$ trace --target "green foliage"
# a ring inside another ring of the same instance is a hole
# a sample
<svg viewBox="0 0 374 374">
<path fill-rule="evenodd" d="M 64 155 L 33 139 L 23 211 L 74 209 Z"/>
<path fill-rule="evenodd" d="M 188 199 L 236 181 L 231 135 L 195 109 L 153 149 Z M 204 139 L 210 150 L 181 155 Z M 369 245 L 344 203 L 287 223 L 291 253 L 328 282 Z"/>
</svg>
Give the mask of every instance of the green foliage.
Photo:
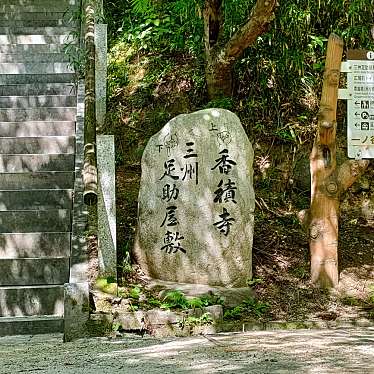
<svg viewBox="0 0 374 374">
<path fill-rule="evenodd" d="M 115 332 L 120 331 L 122 329 L 122 325 L 120 323 L 116 322 L 115 321 L 112 325 L 112 331 Z"/>
<path fill-rule="evenodd" d="M 147 13 L 151 11 L 153 11 L 153 7 L 152 2 L 151 0 L 131 0 L 132 9 L 137 13 Z"/>
<path fill-rule="evenodd" d="M 346 48 L 363 48 L 372 49 L 374 45 L 370 32 L 374 11 L 371 0 L 328 0 L 324 1 L 287 0 L 281 1 L 268 32 L 258 38 L 253 48 L 248 49 L 236 65 L 236 76 L 239 83 L 238 88 L 239 94 L 243 99 L 242 115 L 247 116 L 251 123 L 261 123 L 263 127 L 255 127 L 254 132 L 255 137 L 275 134 L 279 142 L 297 145 L 311 139 L 312 135 L 310 129 L 318 109 L 328 35 L 334 32 L 343 38 Z M 296 118 L 303 112 L 303 119 Z"/>
<path fill-rule="evenodd" d="M 165 296 L 162 300 L 161 308 L 166 309 L 188 309 L 190 305 L 189 302 L 183 292 L 179 290 L 174 290 L 172 291 L 168 291 Z"/>
<path fill-rule="evenodd" d="M 308 270 L 306 270 L 304 266 L 300 266 L 293 268 L 291 271 L 291 273 L 295 276 L 300 279 L 304 279 L 308 278 L 309 274 Z"/>
<path fill-rule="evenodd" d="M 242 315 L 245 311 L 244 307 L 240 305 L 229 309 L 224 312 L 224 319 L 232 320 L 239 319 L 243 316 Z"/>
<path fill-rule="evenodd" d="M 234 99 L 231 97 L 222 97 L 209 101 L 205 107 L 206 108 L 220 108 L 230 110 L 232 110 L 234 106 Z"/>
<path fill-rule="evenodd" d="M 121 4 L 114 2 L 109 2 L 106 6 L 106 16 L 109 27 L 110 35 L 115 35 L 122 34 L 122 40 L 132 44 L 139 50 L 152 51 L 173 51 L 186 49 L 194 53 L 200 53 L 202 46 L 202 21 L 198 15 L 200 7 L 198 1 L 190 0 L 180 0 L 164 2 L 153 2 L 149 0 L 131 0 L 131 2 L 120 2 Z"/>
<path fill-rule="evenodd" d="M 150 306 L 158 308 L 161 307 L 162 303 L 159 299 L 153 297 L 149 297 L 147 301 Z"/>
<path fill-rule="evenodd" d="M 362 301 L 352 296 L 346 296 L 341 298 L 341 302 L 345 305 L 352 306 L 358 306 L 362 304 Z"/>
<path fill-rule="evenodd" d="M 327 0 L 323 2 L 319 0 L 285 0 L 277 7 L 274 20 L 270 26 L 269 31 L 258 38 L 254 46 L 246 51 L 237 64 L 235 73 L 238 84 L 237 91 L 242 100 L 241 115 L 248 116 L 251 123 L 263 125 L 254 127 L 256 133 L 275 133 L 279 141 L 294 144 L 302 142 L 311 135 L 306 129 L 313 120 L 317 109 L 328 36 L 332 31 L 343 37 L 347 48 L 365 48 L 372 49 L 374 45 L 370 37 L 370 29 L 374 15 L 372 0 Z M 109 26 L 110 46 L 115 46 L 109 68 L 110 75 L 109 89 L 111 93 L 111 85 L 120 86 L 128 84 L 128 76 L 126 66 L 129 57 L 142 51 L 157 56 L 167 65 L 168 55 L 175 52 L 189 54 L 203 63 L 203 32 L 202 11 L 204 2 L 200 0 L 174 0 L 168 1 L 132 0 L 119 2 L 110 1 L 105 3 L 106 18 Z M 255 0 L 224 0 L 223 7 L 225 40 L 229 39 L 247 19 Z M 235 102 L 226 99 L 220 102 L 210 103 L 206 107 L 218 107 L 235 110 Z M 304 119 L 292 119 L 292 124 L 296 121 L 297 127 L 290 126 L 289 118 L 293 110 L 299 114 L 303 110 Z M 193 81 L 202 87 L 202 75 L 194 77 Z M 119 56 L 118 50 L 127 51 L 127 56 Z M 241 82 L 251 82 L 242 86 Z"/>
<path fill-rule="evenodd" d="M 117 294 L 117 285 L 116 280 L 112 277 L 108 277 L 106 278 L 98 278 L 96 282 L 96 288 L 106 293 L 112 294 L 115 295 Z"/>
<path fill-rule="evenodd" d="M 159 303 L 154 300 L 151 302 L 156 306 L 158 306 L 164 309 L 197 309 L 206 307 L 210 305 L 215 305 L 222 304 L 223 302 L 222 298 L 214 295 L 206 295 L 199 297 L 191 298 L 187 298 L 182 291 L 178 290 L 174 290 L 172 291 L 168 291 L 164 297 L 161 303 Z"/>
<path fill-rule="evenodd" d="M 136 286 L 131 289 L 130 289 L 129 293 L 129 297 L 130 297 L 134 299 L 139 299 L 141 292 L 141 291 L 140 287 Z"/>
<path fill-rule="evenodd" d="M 245 300 L 239 305 L 229 309 L 225 311 L 224 315 L 224 319 L 234 320 L 246 317 L 250 317 L 261 318 L 269 311 L 270 307 L 269 303 L 264 303 L 257 300 L 252 297 Z"/>
<path fill-rule="evenodd" d="M 73 40 L 65 42 L 63 46 L 63 51 L 68 57 L 69 61 L 69 65 L 73 68 L 76 73 L 78 79 L 83 78 L 85 74 L 86 56 L 86 50 L 82 48 L 80 43 L 81 37 L 81 32 L 80 28 L 76 27 L 77 28 L 71 28 L 68 36 L 73 38 Z M 64 19 L 70 23 L 83 24 L 84 20 L 84 13 L 80 7 L 75 8 L 77 9 L 72 10 L 70 9 L 64 13 Z"/>
<path fill-rule="evenodd" d="M 209 325 L 213 323 L 214 322 L 212 317 L 210 313 L 206 312 L 199 317 L 192 316 L 188 316 L 184 318 L 178 323 L 180 327 L 184 328 L 185 327 L 190 327 Z"/>
<path fill-rule="evenodd" d="M 258 277 L 253 277 L 253 278 L 247 281 L 247 285 L 250 287 L 255 287 L 253 286 L 259 285 L 264 283 L 264 280 L 262 278 Z"/>
</svg>

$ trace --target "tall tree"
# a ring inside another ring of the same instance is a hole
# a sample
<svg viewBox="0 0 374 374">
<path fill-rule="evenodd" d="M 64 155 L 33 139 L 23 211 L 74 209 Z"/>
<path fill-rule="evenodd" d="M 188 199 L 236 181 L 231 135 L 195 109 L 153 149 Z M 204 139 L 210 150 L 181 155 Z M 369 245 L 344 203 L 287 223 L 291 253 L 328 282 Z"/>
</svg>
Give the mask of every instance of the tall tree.
<svg viewBox="0 0 374 374">
<path fill-rule="evenodd" d="M 241 56 L 245 49 L 254 44 L 258 36 L 266 32 L 268 26 L 274 17 L 274 11 L 277 4 L 277 0 L 257 0 L 249 15 L 245 24 L 226 42 L 223 41 L 223 27 L 224 21 L 222 13 L 223 0 L 206 0 L 204 6 L 203 14 L 204 22 L 204 36 L 206 63 L 206 78 L 209 97 L 214 98 L 222 96 L 231 96 L 233 87 L 232 72 L 233 66 L 236 60 Z"/>
</svg>

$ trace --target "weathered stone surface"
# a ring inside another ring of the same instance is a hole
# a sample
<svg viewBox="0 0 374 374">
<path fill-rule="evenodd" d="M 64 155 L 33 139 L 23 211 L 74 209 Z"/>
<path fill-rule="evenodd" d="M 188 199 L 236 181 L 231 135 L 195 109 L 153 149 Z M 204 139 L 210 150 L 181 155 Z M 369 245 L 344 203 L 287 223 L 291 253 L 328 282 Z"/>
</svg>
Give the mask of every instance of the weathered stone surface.
<svg viewBox="0 0 374 374">
<path fill-rule="evenodd" d="M 157 337 L 166 336 L 187 336 L 193 334 L 216 332 L 216 327 L 222 323 L 223 319 L 223 307 L 220 305 L 214 305 L 199 309 L 195 309 L 172 311 L 168 310 L 154 309 L 147 311 L 139 311 L 119 313 L 114 315 L 113 323 L 120 325 L 120 331 L 140 331 L 144 330 Z M 211 318 L 211 323 L 206 324 L 197 322 L 196 325 L 189 325 L 189 317 L 198 318 L 208 312 Z"/>
<path fill-rule="evenodd" d="M 116 216 L 115 193 L 115 157 L 114 136 L 110 135 L 101 135 L 97 137 L 97 162 L 99 181 L 98 214 L 98 248 L 99 270 L 101 276 L 112 276 L 116 279 L 117 275 L 116 268 L 117 263 L 116 244 Z"/>
<path fill-rule="evenodd" d="M 149 277 L 175 282 L 205 284 L 228 287 L 243 287 L 251 276 L 251 253 L 253 234 L 253 214 L 255 203 L 252 183 L 253 175 L 253 152 L 252 147 L 236 115 L 226 110 L 218 109 L 208 109 L 186 115 L 181 115 L 173 119 L 158 133 L 151 138 L 144 152 L 142 160 L 142 177 L 139 195 L 138 220 L 138 232 L 134 253 L 141 267 Z"/>
<path fill-rule="evenodd" d="M 64 342 L 71 341 L 88 335 L 87 323 L 89 318 L 89 288 L 88 283 L 66 283 L 64 286 Z"/>
</svg>

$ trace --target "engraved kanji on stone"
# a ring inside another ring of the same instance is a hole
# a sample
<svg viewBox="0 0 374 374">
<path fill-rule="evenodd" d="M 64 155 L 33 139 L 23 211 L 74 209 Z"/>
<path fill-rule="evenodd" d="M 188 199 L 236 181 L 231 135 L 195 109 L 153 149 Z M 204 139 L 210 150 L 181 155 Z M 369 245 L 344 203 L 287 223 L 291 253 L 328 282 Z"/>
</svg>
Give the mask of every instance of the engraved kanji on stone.
<svg viewBox="0 0 374 374">
<path fill-rule="evenodd" d="M 221 174 L 228 174 L 236 163 L 235 161 L 231 160 L 227 149 L 225 149 L 218 153 L 222 156 L 214 161 L 218 162 L 217 163 L 211 170 L 213 170 L 217 168 L 218 167 Z"/>
<path fill-rule="evenodd" d="M 161 251 L 165 250 L 165 252 L 169 254 L 173 253 L 177 253 L 179 251 L 183 252 L 181 253 L 186 253 L 186 251 L 181 245 L 180 241 L 184 239 L 184 237 L 177 232 L 173 233 L 174 232 L 167 231 L 165 234 L 163 241 L 165 245 L 161 247 Z"/>
<path fill-rule="evenodd" d="M 231 225 L 232 225 L 235 220 L 234 218 L 230 217 L 230 213 L 228 212 L 226 208 L 223 208 L 223 213 L 218 216 L 222 219 L 214 224 L 218 230 L 226 236 L 229 234 Z"/>
<path fill-rule="evenodd" d="M 166 200 L 168 203 L 172 199 L 176 200 L 178 198 L 179 194 L 179 190 L 176 186 L 175 184 L 171 185 L 170 184 L 166 184 L 163 188 L 162 195 L 162 200 Z"/>
<path fill-rule="evenodd" d="M 166 209 L 165 217 L 160 227 L 163 227 L 164 225 L 169 226 L 175 226 L 179 224 L 178 220 L 176 216 L 176 212 L 177 208 L 176 206 L 168 206 Z"/>
<path fill-rule="evenodd" d="M 173 179 L 174 180 L 178 180 L 179 178 L 179 176 L 173 174 L 174 170 L 175 172 L 175 167 L 174 162 L 175 164 L 175 159 L 169 159 L 171 160 L 167 160 L 164 164 L 164 173 L 162 177 L 158 180 L 162 180 L 162 179 L 167 176 Z"/>
<path fill-rule="evenodd" d="M 228 179 L 228 180 L 225 184 L 222 179 L 218 185 L 218 189 L 214 192 L 215 194 L 214 202 L 217 203 L 228 202 L 232 202 L 236 204 L 235 196 L 237 188 L 235 184 L 236 183 L 230 180 L 232 179 Z"/>
</svg>

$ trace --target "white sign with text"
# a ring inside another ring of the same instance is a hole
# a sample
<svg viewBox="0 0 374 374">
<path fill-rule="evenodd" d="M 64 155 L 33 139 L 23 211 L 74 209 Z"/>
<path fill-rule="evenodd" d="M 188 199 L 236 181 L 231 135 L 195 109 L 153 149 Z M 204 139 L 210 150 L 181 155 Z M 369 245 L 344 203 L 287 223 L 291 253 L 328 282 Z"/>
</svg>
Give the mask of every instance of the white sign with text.
<svg viewBox="0 0 374 374">
<path fill-rule="evenodd" d="M 347 105 L 348 153 L 349 158 L 361 159 L 374 158 L 374 61 L 370 60 L 348 60 L 347 86 L 349 97 Z M 372 52 L 368 52 L 368 58 L 371 57 Z"/>
</svg>

